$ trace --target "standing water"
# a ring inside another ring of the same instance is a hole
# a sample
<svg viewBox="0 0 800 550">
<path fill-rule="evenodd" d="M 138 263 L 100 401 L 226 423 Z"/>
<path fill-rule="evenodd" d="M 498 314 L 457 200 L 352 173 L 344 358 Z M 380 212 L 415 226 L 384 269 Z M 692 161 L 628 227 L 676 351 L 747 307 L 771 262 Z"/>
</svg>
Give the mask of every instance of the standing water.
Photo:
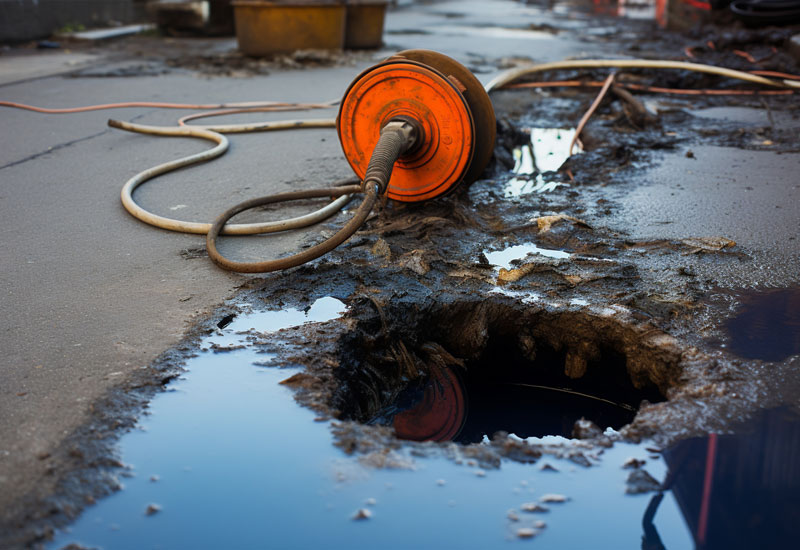
<svg viewBox="0 0 800 550">
<path fill-rule="evenodd" d="M 57 535 L 47 548 L 60 549 L 71 543 L 109 549 L 190 548 L 495 548 L 514 543 L 535 544 L 540 548 L 593 548 L 601 540 L 606 548 L 639 548 L 644 534 L 642 521 L 651 499 L 646 495 L 626 495 L 626 481 L 633 471 L 622 467 L 632 456 L 644 462 L 643 468 L 657 481 L 666 478 L 666 463 L 644 447 L 618 443 L 609 449 L 588 454 L 589 467 L 548 454 L 532 465 L 504 459 L 498 469 L 484 469 L 470 460 L 454 460 L 437 454 L 419 457 L 410 444 L 400 443 L 396 452 L 404 458 L 405 468 L 376 469 L 334 447 L 330 421 L 321 421 L 294 401 L 291 390 L 279 384 L 299 369 L 256 366 L 271 358 L 250 347 L 241 331 L 253 328 L 263 334 L 308 322 L 334 322 L 345 308 L 338 300 L 323 297 L 306 312 L 293 309 L 241 315 L 201 344 L 206 350 L 187 362 L 187 374 L 153 399 L 147 415 L 119 443 L 123 462 L 129 465 L 118 492 L 87 508 L 75 523 Z M 667 549 L 691 548 L 691 538 L 676 502 L 669 493 L 661 504 L 653 523 Z M 575 442 L 553 435 L 545 440 L 570 449 Z"/>
<path fill-rule="evenodd" d="M 568 184 L 556 181 L 551 177 L 544 176 L 546 172 L 557 171 L 570 156 L 569 146 L 575 134 L 575 129 L 543 128 L 530 128 L 530 143 L 514 150 L 513 154 L 516 162 L 514 169 L 516 176 L 507 182 L 504 189 L 504 195 L 507 199 L 533 193 L 546 193 Z M 579 153 L 580 147 L 576 145 L 574 151 Z"/>
<path fill-rule="evenodd" d="M 746 292 L 740 296 L 741 306 L 737 314 L 725 324 L 731 340 L 729 348 L 732 352 L 744 358 L 771 361 L 780 361 L 792 355 L 800 355 L 800 288 L 789 288 Z"/>
</svg>

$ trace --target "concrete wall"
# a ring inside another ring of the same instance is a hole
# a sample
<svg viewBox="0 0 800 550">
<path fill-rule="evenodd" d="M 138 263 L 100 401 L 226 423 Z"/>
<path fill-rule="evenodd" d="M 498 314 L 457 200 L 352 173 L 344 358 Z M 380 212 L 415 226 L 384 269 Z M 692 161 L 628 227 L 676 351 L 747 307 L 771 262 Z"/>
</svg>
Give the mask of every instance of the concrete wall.
<svg viewBox="0 0 800 550">
<path fill-rule="evenodd" d="M 131 23 L 145 19 L 144 8 L 145 0 L 0 0 L 0 43 L 11 43 L 44 38 L 66 25 L 104 26 L 111 22 Z"/>
</svg>

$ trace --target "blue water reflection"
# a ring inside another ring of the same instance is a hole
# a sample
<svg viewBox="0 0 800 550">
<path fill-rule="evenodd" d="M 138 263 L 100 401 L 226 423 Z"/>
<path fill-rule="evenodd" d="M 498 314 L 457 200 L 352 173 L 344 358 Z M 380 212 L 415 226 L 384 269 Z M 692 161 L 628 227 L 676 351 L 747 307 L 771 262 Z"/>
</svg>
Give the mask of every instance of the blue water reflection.
<svg viewBox="0 0 800 550">
<path fill-rule="evenodd" d="M 71 542 L 104 549 L 261 548 L 495 548 L 513 544 L 534 544 L 539 548 L 641 548 L 643 518 L 650 496 L 625 496 L 625 482 L 631 470 L 621 468 L 629 456 L 646 460 L 645 469 L 659 481 L 667 476 L 664 461 L 640 446 L 618 444 L 591 460 L 597 465 L 588 469 L 566 460 L 546 457 L 534 465 L 504 461 L 500 469 L 485 471 L 465 460 L 461 465 L 449 459 L 414 456 L 407 447 L 399 450 L 415 466 L 409 470 L 375 470 L 333 446 L 329 422 L 316 421 L 314 412 L 296 405 L 289 389 L 278 384 L 297 370 L 253 366 L 265 356 L 249 348 L 226 353 L 204 352 L 189 361 L 187 374 L 154 399 L 138 428 L 122 438 L 120 445 L 123 461 L 132 467 L 132 477 L 122 478 L 124 489 L 87 509 L 68 531 L 59 533 L 48 548 L 60 548 Z M 676 501 L 668 494 L 655 517 L 655 525 L 665 546 L 672 550 L 693 547 Z M 568 502 L 551 504 L 547 513 L 525 513 L 522 504 L 536 501 L 549 492 L 568 496 Z M 241 318 L 207 341 L 242 340 L 236 332 L 262 320 Z M 532 541 L 518 538 L 519 528 L 533 527 L 540 520 L 547 524 Z M 359 521 L 351 519 L 358 509 L 371 509 L 371 519 Z M 291 323 L 307 322 L 311 312 L 293 312 Z M 261 332 L 286 326 L 281 323 L 256 325 Z M 161 507 L 157 514 L 145 514 L 150 503 Z M 334 310 L 318 318 L 334 318 L 339 314 Z M 514 510 L 519 521 L 509 520 L 509 510 Z M 541 468 L 546 463 L 559 471 Z"/>
<path fill-rule="evenodd" d="M 737 429 L 735 434 L 716 435 L 686 440 L 667 450 L 664 455 L 669 466 L 669 474 L 664 484 L 675 496 L 691 529 L 697 548 L 708 549 L 795 548 L 800 538 L 800 416 L 785 407 L 762 412 L 753 420 Z M 664 548 L 659 542 L 657 529 L 645 522 L 648 545 L 642 548 Z M 654 498 L 648 516 L 657 516 L 658 497 Z"/>
</svg>

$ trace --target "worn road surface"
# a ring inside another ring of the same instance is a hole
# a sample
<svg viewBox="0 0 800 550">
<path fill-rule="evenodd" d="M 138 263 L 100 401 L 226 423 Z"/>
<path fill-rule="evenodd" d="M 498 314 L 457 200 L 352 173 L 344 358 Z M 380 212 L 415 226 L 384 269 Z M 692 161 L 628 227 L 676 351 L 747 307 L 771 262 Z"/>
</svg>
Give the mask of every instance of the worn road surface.
<svg viewBox="0 0 800 550">
<path fill-rule="evenodd" d="M 0 542 L 20 528 L 16 521 L 57 486 L 63 441 L 90 418 L 95 403 L 180 341 L 192 323 L 231 296 L 249 277 L 218 270 L 204 255 L 204 237 L 159 231 L 127 215 L 118 199 L 122 183 L 142 169 L 207 148 L 207 142 L 187 139 L 166 139 L 130 134 L 106 127 L 109 117 L 168 126 L 185 112 L 140 108 L 67 115 L 47 115 L 11 109 L 0 109 L 0 212 L 5 230 L 0 243 L 3 327 L 0 347 Z M 0 99 L 50 107 L 68 107 L 118 101 L 227 102 L 264 100 L 317 101 L 338 98 L 359 71 L 394 51 L 409 48 L 437 49 L 476 69 L 484 82 L 503 68 L 502 58 L 526 58 L 539 62 L 613 54 L 617 47 L 612 39 L 591 40 L 586 37 L 608 36 L 609 23 L 576 13 L 569 17 L 516 2 L 501 0 L 490 2 L 443 2 L 402 8 L 388 14 L 384 51 L 357 55 L 333 66 L 296 69 L 269 66 L 268 74 L 212 75 L 192 67 L 113 76 L 120 64 L 136 58 L 136 41 L 110 55 L 101 47 L 86 52 L 34 54 L 11 51 L 0 57 Z M 736 150 L 708 146 L 693 151 L 696 158 L 687 158 L 684 150 L 671 153 L 678 164 L 652 168 L 651 187 L 619 192 L 620 216 L 609 224 L 640 238 L 725 234 L 749 247 L 769 276 L 730 274 L 730 285 L 797 284 L 800 244 L 797 240 L 800 197 L 797 180 L 798 153 L 749 152 L 739 169 L 732 163 L 743 158 Z M 232 136 L 232 150 L 211 164 L 182 170 L 147 184 L 136 196 L 144 205 L 166 215 L 207 222 L 229 206 L 252 197 L 292 189 L 316 187 L 351 174 L 333 130 L 302 131 Z M 239 257 L 275 257 L 296 248 L 304 239 L 303 234 L 254 238 L 225 248 Z M 506 30 L 524 24 L 546 24 L 559 17 L 562 33 Z M 71 75 L 74 67 L 95 75 L 108 71 L 108 77 Z M 253 115 L 246 120 L 283 119 L 286 115 Z M 722 181 L 736 189 L 718 196 L 718 183 Z M 233 48 L 233 42 L 214 41 L 215 49 Z M 691 172 L 698 183 L 680 185 Z M 320 112 L 302 112 L 295 116 L 317 118 Z M 762 185 L 752 178 L 769 173 Z M 238 123 L 244 117 L 219 119 Z M 652 226 L 654 212 L 662 223 Z"/>
</svg>

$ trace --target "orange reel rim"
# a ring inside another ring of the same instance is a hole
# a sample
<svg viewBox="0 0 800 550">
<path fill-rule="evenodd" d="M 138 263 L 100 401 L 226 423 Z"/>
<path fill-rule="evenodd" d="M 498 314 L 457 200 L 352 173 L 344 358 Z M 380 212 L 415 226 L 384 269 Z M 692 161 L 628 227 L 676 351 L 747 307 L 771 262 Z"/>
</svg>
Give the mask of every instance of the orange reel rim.
<svg viewBox="0 0 800 550">
<path fill-rule="evenodd" d="M 393 56 L 403 58 L 422 63 L 437 70 L 444 75 L 455 77 L 464 88 L 462 93 L 469 107 L 476 128 L 475 149 L 472 163 L 464 178 L 464 183 L 469 184 L 478 180 L 488 164 L 493 153 L 496 139 L 496 118 L 492 102 L 484 87 L 469 69 L 454 59 L 439 52 L 422 49 L 413 49 L 399 52 Z"/>
<path fill-rule="evenodd" d="M 439 71 L 422 63 L 402 58 L 392 58 L 368 69 L 351 84 L 344 96 L 337 119 L 337 128 L 342 148 L 351 167 L 358 177 L 363 179 L 373 150 L 379 138 L 381 128 L 394 117 L 405 116 L 416 120 L 422 131 L 421 144 L 409 155 L 400 158 L 395 165 L 387 192 L 389 198 L 404 202 L 418 202 L 446 194 L 462 182 L 473 161 L 475 149 L 475 124 L 467 102 L 456 85 Z"/>
<path fill-rule="evenodd" d="M 468 398 L 461 378 L 456 371 L 448 369 L 432 368 L 431 377 L 425 388 L 423 398 L 415 407 L 397 414 L 393 420 L 393 426 L 396 436 L 402 439 L 417 441 L 451 441 L 457 438 L 465 423 L 468 407 Z"/>
</svg>

